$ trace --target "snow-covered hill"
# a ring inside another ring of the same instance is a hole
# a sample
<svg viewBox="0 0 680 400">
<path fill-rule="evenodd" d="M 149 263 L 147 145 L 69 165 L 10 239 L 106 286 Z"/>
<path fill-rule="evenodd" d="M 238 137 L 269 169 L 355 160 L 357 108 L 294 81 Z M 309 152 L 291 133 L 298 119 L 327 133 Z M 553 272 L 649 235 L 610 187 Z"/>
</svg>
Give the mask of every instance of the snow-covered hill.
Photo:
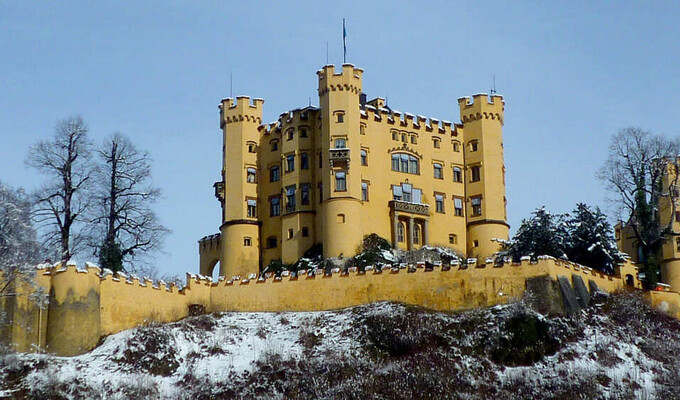
<svg viewBox="0 0 680 400">
<path fill-rule="evenodd" d="M 225 313 L 192 317 L 176 323 L 138 328 L 107 337 L 99 347 L 85 355 L 69 358 L 37 354 L 7 354 L 0 356 L 0 398 L 134 399 L 155 398 L 180 399 L 579 399 L 680 399 L 680 322 L 653 311 L 636 295 L 624 294 L 600 299 L 598 304 L 575 316 L 546 318 L 534 312 L 525 300 L 505 306 L 454 314 L 434 312 L 400 304 L 379 303 L 332 312 L 286 313 Z"/>
</svg>

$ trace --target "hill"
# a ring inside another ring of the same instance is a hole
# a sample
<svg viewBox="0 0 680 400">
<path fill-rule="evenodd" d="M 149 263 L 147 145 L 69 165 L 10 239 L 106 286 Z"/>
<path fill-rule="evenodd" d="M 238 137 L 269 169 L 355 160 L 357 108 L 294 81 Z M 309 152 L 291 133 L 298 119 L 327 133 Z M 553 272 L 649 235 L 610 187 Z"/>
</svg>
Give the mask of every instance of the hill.
<svg viewBox="0 0 680 400">
<path fill-rule="evenodd" d="M 265 313 L 224 313 L 191 317 L 175 323 L 141 327 L 107 337 L 93 352 L 72 358 L 5 352 L 0 358 L 0 398 L 93 399 L 157 398 L 228 399 L 473 399 L 680 399 L 680 322 L 653 310 L 636 293 L 596 297 L 594 305 L 572 316 L 543 316 L 532 310 L 530 297 L 502 306 L 459 313 L 441 313 L 396 303 L 378 303 L 331 312 Z"/>
</svg>

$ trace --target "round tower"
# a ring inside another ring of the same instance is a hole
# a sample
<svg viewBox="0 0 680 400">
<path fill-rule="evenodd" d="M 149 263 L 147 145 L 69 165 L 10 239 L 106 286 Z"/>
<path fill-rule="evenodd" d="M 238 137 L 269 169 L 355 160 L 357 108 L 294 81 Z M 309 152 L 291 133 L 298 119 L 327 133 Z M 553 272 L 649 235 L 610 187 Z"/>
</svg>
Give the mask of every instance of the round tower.
<svg viewBox="0 0 680 400">
<path fill-rule="evenodd" d="M 216 196 L 222 200 L 222 219 L 220 245 L 220 275 L 228 277 L 236 275 L 246 276 L 260 271 L 260 241 L 259 234 L 257 186 L 257 154 L 256 147 L 259 142 L 258 126 L 262 123 L 262 107 L 264 99 L 251 99 L 246 96 L 238 96 L 236 100 L 229 98 L 222 100 L 220 107 L 220 123 L 223 133 L 223 158 L 222 181 L 215 184 Z"/>
<path fill-rule="evenodd" d="M 327 65 L 317 72 L 319 82 L 318 89 L 322 120 L 321 130 L 322 168 L 322 200 L 321 208 L 323 228 L 323 247 L 324 258 L 347 256 L 353 256 L 362 240 L 361 204 L 360 129 L 360 95 L 362 91 L 362 78 L 363 70 L 350 64 L 343 64 L 340 72 L 336 73 L 334 65 Z"/>
<path fill-rule="evenodd" d="M 500 244 L 496 239 L 508 240 L 509 234 L 509 226 L 507 222 L 505 188 L 505 173 L 502 134 L 502 129 L 504 118 L 504 102 L 501 95 L 475 94 L 471 102 L 469 96 L 458 99 L 463 130 L 465 170 L 465 177 L 467 241 L 467 257 L 485 258 L 489 257 L 499 250 Z"/>
</svg>

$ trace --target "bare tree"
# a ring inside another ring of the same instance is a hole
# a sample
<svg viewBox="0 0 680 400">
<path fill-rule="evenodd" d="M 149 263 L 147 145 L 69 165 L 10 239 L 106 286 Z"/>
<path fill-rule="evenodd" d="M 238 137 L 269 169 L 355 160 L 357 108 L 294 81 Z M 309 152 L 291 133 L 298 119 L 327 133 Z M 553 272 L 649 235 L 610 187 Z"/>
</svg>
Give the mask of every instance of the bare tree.
<svg viewBox="0 0 680 400">
<path fill-rule="evenodd" d="M 0 296 L 10 296 L 14 294 L 11 289 L 17 279 L 31 280 L 34 274 L 32 269 L 39 260 L 40 250 L 35 230 L 33 228 L 31 217 L 31 206 L 28 196 L 21 189 L 15 190 L 0 183 Z"/>
<path fill-rule="evenodd" d="M 115 271 L 124 269 L 123 262 L 130 264 L 139 254 L 160 249 L 165 235 L 168 231 L 161 223 L 151 207 L 160 196 L 160 190 L 151 184 L 151 161 L 148 152 L 138 150 L 126 136 L 116 133 L 105 140 L 102 146 L 96 151 L 102 164 L 98 169 L 96 183 L 97 206 L 94 210 L 95 215 L 92 221 L 99 238 L 103 237 L 103 241 L 95 244 L 99 257 L 101 266 Z"/>
<path fill-rule="evenodd" d="M 69 260 L 84 241 L 81 232 L 76 225 L 81 221 L 89 203 L 87 192 L 92 168 L 90 161 L 91 153 L 91 144 L 87 134 L 88 130 L 84 121 L 77 115 L 57 122 L 53 139 L 48 141 L 40 141 L 30 149 L 27 163 L 48 177 L 49 181 L 36 192 L 36 204 L 35 219 L 44 230 L 44 243 L 47 248 L 58 248 L 60 260 L 64 263 Z"/>
<path fill-rule="evenodd" d="M 610 199 L 616 207 L 620 219 L 624 219 L 633 231 L 639 246 L 639 263 L 643 263 L 647 285 L 651 286 L 656 284 L 660 263 L 659 254 L 663 243 L 668 237 L 677 233 L 673 233 L 673 222 L 676 200 L 678 196 L 677 185 L 679 167 L 678 160 L 680 153 L 680 142 L 633 127 L 621 130 L 613 136 L 609 149 L 609 155 L 603 167 L 599 170 L 597 175 L 606 185 L 610 193 Z M 671 209 L 663 221 L 659 206 L 659 200 L 668 196 Z M 664 184 L 664 178 L 671 181 Z"/>
</svg>

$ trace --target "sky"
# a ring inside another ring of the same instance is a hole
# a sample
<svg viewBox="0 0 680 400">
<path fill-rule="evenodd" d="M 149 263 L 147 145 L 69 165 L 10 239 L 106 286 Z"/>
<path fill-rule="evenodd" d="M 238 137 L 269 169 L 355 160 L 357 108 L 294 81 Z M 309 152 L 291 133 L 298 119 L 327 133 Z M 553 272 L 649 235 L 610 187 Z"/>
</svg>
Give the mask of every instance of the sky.
<svg viewBox="0 0 680 400">
<path fill-rule="evenodd" d="M 620 129 L 634 125 L 658 134 L 678 137 L 677 110 L 680 57 L 680 2 L 566 1 L 543 2 L 471 1 L 390 2 L 382 1 L 234 2 L 214 1 L 23 2 L 0 0 L 0 182 L 31 191 L 45 179 L 24 164 L 30 145 L 52 137 L 56 121 L 78 114 L 87 122 L 94 143 L 117 131 L 128 135 L 139 148 L 149 151 L 153 160 L 153 180 L 164 192 L 155 209 L 171 232 L 154 263 L 163 274 L 198 272 L 198 239 L 219 231 L 220 209 L 211 185 L 220 178 L 222 145 L 217 106 L 220 99 L 239 94 L 265 98 L 264 121 L 275 121 L 283 111 L 318 103 L 315 71 L 328 62 L 342 64 L 342 17 L 347 21 L 347 61 L 364 69 L 363 89 L 369 98 L 386 96 L 392 109 L 459 122 L 457 98 L 491 90 L 493 83 L 506 100 L 504 134 L 508 212 L 511 234 L 536 207 L 543 206 L 556 213 L 571 211 L 578 201 L 610 210 L 604 187 L 594 176 L 606 159 L 610 137 Z"/>
</svg>

